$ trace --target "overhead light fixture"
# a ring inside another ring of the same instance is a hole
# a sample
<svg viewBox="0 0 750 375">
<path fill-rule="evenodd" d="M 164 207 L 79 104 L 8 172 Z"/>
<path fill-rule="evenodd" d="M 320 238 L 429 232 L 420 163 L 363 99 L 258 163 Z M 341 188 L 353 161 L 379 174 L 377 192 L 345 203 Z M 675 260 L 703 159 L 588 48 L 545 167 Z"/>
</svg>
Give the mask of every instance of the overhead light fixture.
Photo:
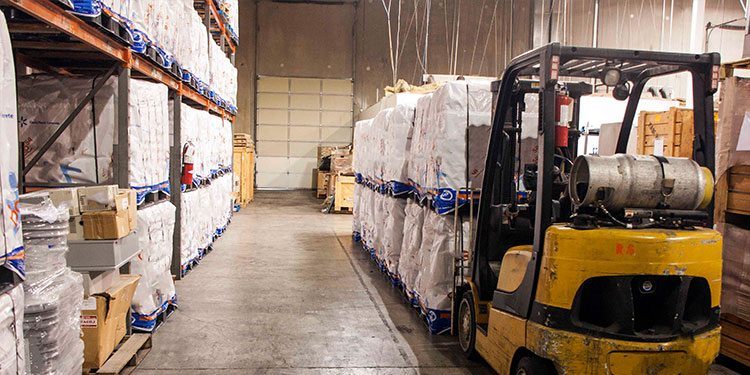
<svg viewBox="0 0 750 375">
<path fill-rule="evenodd" d="M 605 69 L 602 79 L 603 82 L 606 86 L 611 87 L 615 86 L 620 83 L 622 76 L 620 70 L 616 68 L 610 68 L 606 70 Z"/>
</svg>

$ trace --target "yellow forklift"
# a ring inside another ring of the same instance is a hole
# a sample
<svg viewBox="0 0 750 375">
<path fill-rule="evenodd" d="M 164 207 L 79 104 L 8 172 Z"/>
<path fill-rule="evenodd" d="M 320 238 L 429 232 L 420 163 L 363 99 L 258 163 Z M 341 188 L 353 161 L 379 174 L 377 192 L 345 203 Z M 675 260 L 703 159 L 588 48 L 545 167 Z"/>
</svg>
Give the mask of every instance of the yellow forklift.
<svg viewBox="0 0 750 375">
<path fill-rule="evenodd" d="M 492 130 L 479 206 L 475 239 L 470 254 L 470 271 L 456 291 L 454 323 L 462 350 L 470 357 L 480 355 L 500 374 L 705 374 L 719 351 L 720 333 L 719 318 L 722 260 L 722 237 L 712 227 L 714 148 L 713 96 L 718 86 L 719 54 L 692 54 L 572 47 L 553 43 L 514 58 L 497 84 Z M 686 72 L 692 79 L 694 122 L 693 159 L 626 155 L 627 146 L 640 98 L 650 79 Z M 607 88 L 617 100 L 628 100 L 614 156 L 578 155 L 580 97 L 593 92 L 583 81 Z M 522 140 L 523 126 L 531 126 L 536 139 L 531 148 Z M 524 113 L 531 113 L 537 105 L 539 123 L 523 124 Z"/>
</svg>

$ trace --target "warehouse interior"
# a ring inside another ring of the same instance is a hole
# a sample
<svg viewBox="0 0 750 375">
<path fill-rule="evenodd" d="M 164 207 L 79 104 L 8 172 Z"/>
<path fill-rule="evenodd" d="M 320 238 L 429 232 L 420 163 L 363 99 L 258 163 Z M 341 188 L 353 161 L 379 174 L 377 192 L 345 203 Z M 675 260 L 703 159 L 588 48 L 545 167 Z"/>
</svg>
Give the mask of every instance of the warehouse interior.
<svg viewBox="0 0 750 375">
<path fill-rule="evenodd" d="M 750 111 L 750 3 L 746 0 L 182 0 L 0 0 L 0 83 L 0 186 L 4 250 L 0 254 L 0 374 L 750 374 Z"/>
</svg>

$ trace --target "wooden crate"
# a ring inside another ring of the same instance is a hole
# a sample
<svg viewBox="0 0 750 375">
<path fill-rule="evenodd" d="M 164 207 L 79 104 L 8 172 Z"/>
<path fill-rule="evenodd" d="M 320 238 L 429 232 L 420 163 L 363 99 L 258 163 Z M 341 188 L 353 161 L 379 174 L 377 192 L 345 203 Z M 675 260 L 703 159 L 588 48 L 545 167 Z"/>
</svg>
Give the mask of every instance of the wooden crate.
<svg viewBox="0 0 750 375">
<path fill-rule="evenodd" d="M 236 195 L 238 204 L 242 207 L 244 207 L 254 199 L 254 153 L 252 149 L 236 147 L 234 150 L 233 169 L 235 176 L 235 183 L 233 189 Z"/>
<path fill-rule="evenodd" d="M 245 148 L 253 149 L 253 143 L 252 138 L 249 134 L 243 133 L 235 133 L 233 137 L 233 141 L 234 147 Z"/>
<path fill-rule="evenodd" d="M 728 172 L 726 208 L 727 212 L 746 215 L 750 215 L 750 165 L 738 165 L 730 168 Z"/>
<path fill-rule="evenodd" d="M 334 212 L 341 213 L 352 213 L 354 202 L 353 203 L 354 198 L 355 178 L 352 176 L 336 175 L 335 180 L 335 189 Z"/>
<path fill-rule="evenodd" d="M 639 113 L 639 118 L 636 149 L 638 154 L 646 155 L 659 154 L 657 147 L 662 149 L 661 156 L 685 157 L 692 158 L 694 133 L 693 124 L 693 111 L 690 109 L 685 109 L 673 107 L 669 111 L 663 112 L 651 112 L 643 111 Z"/>
<path fill-rule="evenodd" d="M 316 198 L 325 198 L 328 196 L 328 192 L 332 174 L 330 172 L 320 171 L 316 170 L 317 177 L 316 180 Z"/>
<path fill-rule="evenodd" d="M 721 344 L 720 353 L 750 367 L 750 322 L 745 321 L 733 315 L 727 314 L 723 314 L 720 322 L 722 329 Z"/>
</svg>

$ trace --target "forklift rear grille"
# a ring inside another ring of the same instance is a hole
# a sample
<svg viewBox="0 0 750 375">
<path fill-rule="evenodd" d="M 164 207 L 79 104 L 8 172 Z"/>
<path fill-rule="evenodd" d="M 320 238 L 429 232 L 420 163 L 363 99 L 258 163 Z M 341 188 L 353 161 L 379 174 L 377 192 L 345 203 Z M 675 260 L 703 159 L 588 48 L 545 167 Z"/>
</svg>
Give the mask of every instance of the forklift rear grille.
<svg viewBox="0 0 750 375">
<path fill-rule="evenodd" d="M 664 340 L 686 335 L 691 335 L 706 331 L 718 324 L 719 307 L 711 308 L 710 288 L 705 278 L 682 276 L 639 276 L 594 277 L 585 281 L 577 292 L 569 317 L 565 319 L 566 312 L 548 308 L 536 308 L 535 318 L 546 314 L 546 321 L 578 331 L 629 339 L 651 340 Z"/>
</svg>

